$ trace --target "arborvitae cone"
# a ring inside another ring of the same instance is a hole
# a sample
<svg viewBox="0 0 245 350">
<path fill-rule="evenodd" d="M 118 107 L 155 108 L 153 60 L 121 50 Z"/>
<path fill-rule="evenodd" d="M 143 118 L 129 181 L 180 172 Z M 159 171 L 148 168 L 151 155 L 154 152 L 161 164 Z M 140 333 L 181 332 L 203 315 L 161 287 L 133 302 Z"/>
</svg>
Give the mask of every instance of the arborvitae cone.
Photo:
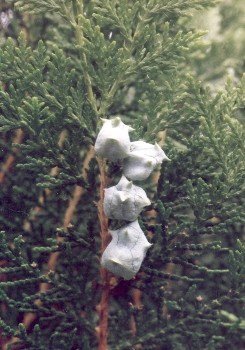
<svg viewBox="0 0 245 350">
<path fill-rule="evenodd" d="M 131 182 L 123 175 L 120 180 L 118 184 L 109 188 L 105 189 L 104 208 L 105 213 L 109 218 L 114 219 L 121 220 L 132 221 L 136 220 L 143 208 L 151 203 L 146 194 L 144 190 L 140 187 L 135 185 Z"/>
<path fill-rule="evenodd" d="M 130 126 L 125 125 L 121 120 L 119 116 L 111 120 L 102 119 L 103 125 L 97 137 L 95 144 L 95 152 L 100 156 L 108 159 L 114 161 L 125 158 L 129 153 L 130 149 L 130 145 L 129 132 L 133 130 Z"/>
<path fill-rule="evenodd" d="M 117 230 L 110 231 L 112 236 L 112 240 L 105 250 L 103 254 L 101 259 L 101 263 L 106 269 L 110 271 L 114 274 L 122 277 L 127 280 L 132 279 L 139 270 L 148 249 L 151 245 L 147 240 L 144 234 L 139 225 L 138 220 L 137 220 Z"/>
<path fill-rule="evenodd" d="M 132 180 L 144 180 L 150 175 L 157 165 L 161 164 L 163 160 L 169 160 L 169 159 L 161 148 L 157 143 L 154 145 L 142 141 L 131 142 L 130 153 L 124 161 L 123 167 L 123 171 L 125 176 Z"/>
</svg>

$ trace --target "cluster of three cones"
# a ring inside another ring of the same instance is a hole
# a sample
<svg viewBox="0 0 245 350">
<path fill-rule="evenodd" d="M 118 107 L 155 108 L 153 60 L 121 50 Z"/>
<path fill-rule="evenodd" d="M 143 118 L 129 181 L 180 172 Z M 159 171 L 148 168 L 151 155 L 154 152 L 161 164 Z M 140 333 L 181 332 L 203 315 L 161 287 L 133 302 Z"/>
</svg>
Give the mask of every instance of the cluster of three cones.
<svg viewBox="0 0 245 350">
<path fill-rule="evenodd" d="M 161 164 L 164 159 L 168 159 L 158 144 L 152 145 L 143 141 L 130 142 L 128 133 L 134 129 L 124 124 L 119 117 L 109 120 L 103 119 L 103 125 L 96 140 L 95 146 L 95 150 L 97 154 L 112 161 L 123 160 L 123 174 L 118 185 L 105 189 L 104 208 L 105 213 L 110 219 L 130 221 L 130 223 L 118 230 L 110 231 L 112 236 L 112 240 L 104 252 L 102 256 L 101 262 L 104 267 L 113 273 L 126 279 L 131 279 L 139 270 L 148 248 L 151 246 L 140 227 L 137 219 L 143 208 L 151 203 L 144 190 L 140 187 L 133 184 L 132 181 L 128 181 L 126 177 L 132 180 L 143 180 L 148 177 L 158 164 Z"/>
</svg>

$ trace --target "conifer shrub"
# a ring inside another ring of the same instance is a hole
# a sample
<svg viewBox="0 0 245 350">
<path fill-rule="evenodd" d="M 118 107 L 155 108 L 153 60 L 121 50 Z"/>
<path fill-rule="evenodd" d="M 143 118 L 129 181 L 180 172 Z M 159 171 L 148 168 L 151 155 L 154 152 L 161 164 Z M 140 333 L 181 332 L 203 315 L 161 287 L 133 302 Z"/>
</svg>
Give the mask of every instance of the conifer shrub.
<svg viewBox="0 0 245 350">
<path fill-rule="evenodd" d="M 3 0 L 0 5 L 0 164 L 0 342 L 2 350 L 91 350 L 152 350 L 243 349 L 245 321 L 243 312 L 245 247 L 242 242 L 244 231 L 244 100 L 244 58 L 242 22 L 244 8 L 241 0 L 225 1 L 218 5 L 211 0 L 91 0 Z M 115 186 L 122 177 L 123 159 L 105 160 L 94 153 L 94 145 L 102 124 L 101 118 L 108 120 L 119 118 L 134 129 L 130 134 L 130 142 L 143 141 L 153 145 L 156 141 L 171 160 L 158 165 L 147 179 L 134 183 L 144 189 L 149 199 L 142 207 L 138 218 L 139 226 L 151 244 L 138 273 L 130 280 L 113 274 L 101 266 L 101 257 L 111 239 L 110 231 L 118 231 L 128 220 L 108 218 L 103 209 L 105 189 Z M 207 43 L 205 31 L 201 31 L 198 25 L 213 5 L 219 14 L 219 32 Z"/>
</svg>

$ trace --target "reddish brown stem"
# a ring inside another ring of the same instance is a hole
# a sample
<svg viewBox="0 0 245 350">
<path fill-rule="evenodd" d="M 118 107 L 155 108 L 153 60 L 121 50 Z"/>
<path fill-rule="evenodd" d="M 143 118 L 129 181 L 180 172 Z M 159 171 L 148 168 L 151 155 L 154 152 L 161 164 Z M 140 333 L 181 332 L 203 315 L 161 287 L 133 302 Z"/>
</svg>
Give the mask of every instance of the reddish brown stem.
<svg viewBox="0 0 245 350">
<path fill-rule="evenodd" d="M 97 328 L 98 334 L 98 350 L 108 350 L 108 325 L 109 309 L 110 287 L 110 276 L 108 272 L 101 266 L 100 273 L 102 286 L 102 290 L 101 299 L 99 304 L 97 308 L 99 316 L 99 327 Z M 101 255 L 105 249 L 109 242 L 110 237 L 108 230 L 108 220 L 104 212 L 103 208 L 104 194 L 104 190 L 107 186 L 106 167 L 105 160 L 97 159 L 98 161 L 100 173 L 100 198 L 98 204 L 98 215 L 100 224 L 101 248 Z"/>
<path fill-rule="evenodd" d="M 4 163 L 0 172 L 0 184 L 2 184 L 4 182 L 6 175 L 11 169 L 13 166 L 15 159 L 15 158 L 14 154 L 10 154 L 12 155 L 9 155 Z M 18 129 L 12 143 L 19 144 L 22 142 L 24 135 L 23 131 L 20 129 Z M 13 148 L 13 152 L 16 153 L 17 153 L 17 149 L 15 148 Z"/>
<path fill-rule="evenodd" d="M 132 298 L 134 307 L 135 307 L 139 310 L 141 310 L 143 307 L 142 300 L 141 302 L 142 293 L 139 289 L 133 288 L 132 291 Z M 131 315 L 130 320 L 130 328 L 132 336 L 133 337 L 135 337 L 137 334 L 137 326 L 136 321 L 134 315 Z"/>
<path fill-rule="evenodd" d="M 99 312 L 99 320 L 98 337 L 99 341 L 98 350 L 107 350 L 108 348 L 108 325 L 109 309 L 110 287 L 109 275 L 107 271 L 103 268 L 101 268 L 100 274 L 103 285 L 102 287 L 102 291 L 100 303 L 98 308 Z"/>
</svg>

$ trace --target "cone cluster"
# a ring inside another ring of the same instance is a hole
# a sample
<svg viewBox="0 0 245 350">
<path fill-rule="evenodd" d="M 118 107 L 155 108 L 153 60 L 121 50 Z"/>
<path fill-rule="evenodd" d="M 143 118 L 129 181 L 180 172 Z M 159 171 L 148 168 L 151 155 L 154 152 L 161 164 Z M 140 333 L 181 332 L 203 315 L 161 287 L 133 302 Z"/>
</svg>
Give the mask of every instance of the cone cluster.
<svg viewBox="0 0 245 350">
<path fill-rule="evenodd" d="M 95 152 L 101 157 L 109 159 L 110 161 L 123 160 L 123 174 L 118 184 L 109 188 L 105 189 L 104 203 L 104 211 L 108 218 L 127 221 L 130 223 L 117 230 L 109 231 L 112 236 L 112 240 L 102 254 L 101 263 L 105 268 L 114 274 L 128 280 L 134 277 L 139 270 L 148 249 L 151 245 L 148 241 L 140 227 L 137 219 L 143 208 L 151 203 L 144 190 L 140 187 L 133 184 L 133 182 L 128 180 L 143 180 L 147 179 L 154 169 L 164 160 L 168 160 L 168 158 L 158 144 L 153 145 L 142 141 L 130 142 L 129 133 L 133 129 L 122 122 L 118 116 L 112 120 L 102 119 L 103 125 L 97 137 L 95 144 Z"/>
</svg>

